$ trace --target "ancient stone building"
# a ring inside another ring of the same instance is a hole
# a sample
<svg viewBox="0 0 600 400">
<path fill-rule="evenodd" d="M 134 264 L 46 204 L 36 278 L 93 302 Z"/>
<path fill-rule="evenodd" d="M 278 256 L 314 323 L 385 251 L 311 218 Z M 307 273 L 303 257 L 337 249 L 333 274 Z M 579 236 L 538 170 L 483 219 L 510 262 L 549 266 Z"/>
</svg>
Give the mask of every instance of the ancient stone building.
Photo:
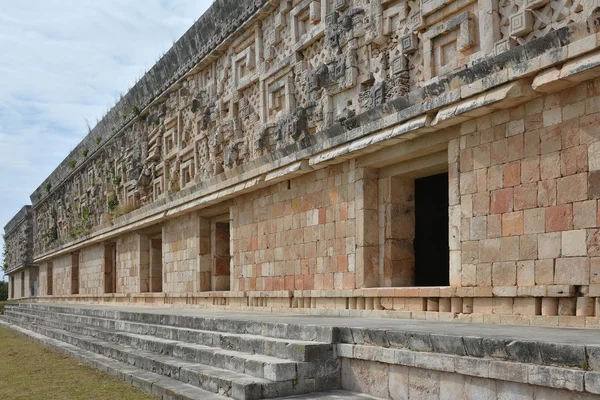
<svg viewBox="0 0 600 400">
<path fill-rule="evenodd" d="M 590 0 L 218 0 L 136 84 L 36 190 L 27 206 L 5 227 L 11 298 L 37 298 L 39 310 L 51 310 L 51 302 L 151 305 L 315 315 L 370 316 L 481 323 L 600 328 L 600 1 Z M 600 357 L 558 361 L 553 357 L 513 361 L 579 368 L 576 376 L 515 364 L 481 364 L 475 359 L 448 364 L 448 356 L 428 359 L 419 366 L 402 360 L 392 340 L 343 330 L 337 352 L 355 373 L 343 386 L 386 398 L 401 398 L 394 380 L 422 373 L 414 385 L 449 384 L 459 375 L 479 376 L 486 382 L 507 381 L 575 391 L 586 392 L 600 394 L 600 372 Z M 474 356 L 465 342 L 459 353 L 452 353 L 452 344 L 412 346 L 411 350 L 451 352 L 453 357 Z M 370 372 L 390 383 L 385 392 L 368 378 Z M 387 367 L 393 360 L 407 371 Z"/>
<path fill-rule="evenodd" d="M 369 309 L 380 315 L 449 320 L 598 327 L 600 310 L 600 219 L 597 208 L 600 195 L 600 80 L 595 78 L 600 59 L 597 36 L 600 7 L 592 0 L 418 0 L 218 1 L 144 76 L 31 195 L 32 206 L 25 207 L 6 227 L 11 298 L 37 296 L 40 301 L 64 301 L 172 304 L 314 313 L 351 313 Z"/>
</svg>

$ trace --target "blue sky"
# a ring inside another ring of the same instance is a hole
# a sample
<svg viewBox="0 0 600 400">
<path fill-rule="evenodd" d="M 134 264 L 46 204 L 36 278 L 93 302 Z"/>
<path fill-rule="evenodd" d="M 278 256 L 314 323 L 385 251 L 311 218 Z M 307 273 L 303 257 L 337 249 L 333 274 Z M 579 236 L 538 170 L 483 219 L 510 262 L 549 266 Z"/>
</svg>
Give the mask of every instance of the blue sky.
<svg viewBox="0 0 600 400">
<path fill-rule="evenodd" d="M 143 2 L 128 0 L 28 0 L 28 1 L 0 1 L 0 231 L 23 205 L 30 204 L 29 196 L 87 133 L 86 119 L 92 127 L 128 88 L 194 23 L 211 4 L 213 0 L 147 0 Z"/>
</svg>

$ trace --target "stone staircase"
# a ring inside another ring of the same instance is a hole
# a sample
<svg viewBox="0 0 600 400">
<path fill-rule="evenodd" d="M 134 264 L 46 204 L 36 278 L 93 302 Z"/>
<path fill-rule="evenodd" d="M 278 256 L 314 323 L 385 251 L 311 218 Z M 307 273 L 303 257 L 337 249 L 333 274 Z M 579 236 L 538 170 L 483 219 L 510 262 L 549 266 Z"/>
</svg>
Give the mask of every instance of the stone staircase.
<svg viewBox="0 0 600 400">
<path fill-rule="evenodd" d="M 336 356 L 333 328 L 312 325 L 297 325 L 179 315 L 166 315 L 138 312 L 127 312 L 111 309 L 76 308 L 33 303 L 7 305 L 2 320 L 18 327 L 24 333 L 34 338 L 114 374 L 121 375 L 135 385 L 162 398 L 201 399 L 224 399 L 249 400 L 273 398 L 336 390 L 341 387 L 339 362 Z M 373 398 L 368 396 L 338 393 L 333 398 Z"/>
</svg>

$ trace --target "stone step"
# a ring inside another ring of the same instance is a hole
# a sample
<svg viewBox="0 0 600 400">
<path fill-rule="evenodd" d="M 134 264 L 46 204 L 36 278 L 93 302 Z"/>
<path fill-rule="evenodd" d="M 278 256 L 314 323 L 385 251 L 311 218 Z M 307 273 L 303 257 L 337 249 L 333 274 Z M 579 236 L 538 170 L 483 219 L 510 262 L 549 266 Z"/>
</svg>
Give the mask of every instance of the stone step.
<svg viewBox="0 0 600 400">
<path fill-rule="evenodd" d="M 0 317 L 0 326 L 12 329 L 29 338 L 43 345 L 50 347 L 79 361 L 109 374 L 120 378 L 145 392 L 166 400 L 227 400 L 227 397 L 207 391 L 195 386 L 123 363 L 110 358 L 49 337 L 13 324 L 9 322 L 10 318 Z"/>
<path fill-rule="evenodd" d="M 175 327 L 125 321 L 89 316 L 69 314 L 26 308 L 17 308 L 8 308 L 23 313 L 64 321 L 70 324 L 80 324 L 137 334 L 148 335 L 185 342 L 199 344 L 212 347 L 218 347 L 228 350 L 235 349 L 245 353 L 258 354 L 302 362 L 313 361 L 325 361 L 334 357 L 334 344 L 288 339 L 273 338 L 256 335 L 240 333 L 227 333 Z"/>
<path fill-rule="evenodd" d="M 268 356 L 244 353 L 243 352 L 187 343 L 169 339 L 158 338 L 154 336 L 135 334 L 78 324 L 64 322 L 9 310 L 7 315 L 26 320 L 28 322 L 68 331 L 77 334 L 136 348 L 142 350 L 165 355 L 191 362 L 197 362 L 219 368 L 233 371 L 278 382 L 296 379 L 305 379 L 331 375 L 338 370 L 337 361 L 332 359 L 326 362 L 303 363 Z"/>
<path fill-rule="evenodd" d="M 35 323 L 11 314 L 17 314 L 11 311 L 3 316 L 12 323 L 41 334 L 114 359 L 134 366 L 188 383 L 209 391 L 222 394 L 236 399 L 249 400 L 264 398 L 271 398 L 301 393 L 308 393 L 318 390 L 329 390 L 339 387 L 339 375 L 305 379 L 294 379 L 286 381 L 274 381 L 199 363 L 191 361 L 187 361 L 170 356 L 139 349 L 132 346 L 119 344 L 58 329 Z"/>
<path fill-rule="evenodd" d="M 298 395 L 282 398 L 279 400 L 383 400 L 383 399 L 365 394 L 340 390 L 334 390 L 327 392 L 318 392 L 307 394 L 302 395 Z"/>
<path fill-rule="evenodd" d="M 98 308 L 94 307 L 55 305 L 47 303 L 19 303 L 8 305 L 7 308 L 26 308 L 61 313 L 96 317 L 126 321 L 210 331 L 229 333 L 242 333 L 267 337 L 291 340 L 314 341 L 324 343 L 334 343 L 336 331 L 333 327 L 310 324 L 294 324 L 260 321 L 228 316 L 221 317 L 214 313 L 215 317 L 184 315 L 185 309 L 179 314 L 174 314 L 119 310 L 119 307 L 109 308 Z"/>
</svg>

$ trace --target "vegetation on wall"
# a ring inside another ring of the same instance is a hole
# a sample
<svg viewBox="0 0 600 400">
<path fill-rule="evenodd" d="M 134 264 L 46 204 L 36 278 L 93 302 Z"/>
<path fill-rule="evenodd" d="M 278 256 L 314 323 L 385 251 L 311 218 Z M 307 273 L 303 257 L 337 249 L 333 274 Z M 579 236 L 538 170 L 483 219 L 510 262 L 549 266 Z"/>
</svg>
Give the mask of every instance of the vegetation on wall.
<svg viewBox="0 0 600 400">
<path fill-rule="evenodd" d="M 78 161 L 74 160 L 70 162 L 69 161 L 69 166 L 72 170 L 74 168 L 77 163 L 77 162 Z"/>
<path fill-rule="evenodd" d="M 8 298 L 8 289 L 9 283 L 4 281 L 0 281 L 0 301 L 6 301 Z"/>
<path fill-rule="evenodd" d="M 8 252 L 6 240 L 6 238 L 3 234 L 3 251 L 2 255 L 3 259 L 2 261 L 1 268 L 5 275 L 8 268 L 7 260 Z"/>
</svg>

